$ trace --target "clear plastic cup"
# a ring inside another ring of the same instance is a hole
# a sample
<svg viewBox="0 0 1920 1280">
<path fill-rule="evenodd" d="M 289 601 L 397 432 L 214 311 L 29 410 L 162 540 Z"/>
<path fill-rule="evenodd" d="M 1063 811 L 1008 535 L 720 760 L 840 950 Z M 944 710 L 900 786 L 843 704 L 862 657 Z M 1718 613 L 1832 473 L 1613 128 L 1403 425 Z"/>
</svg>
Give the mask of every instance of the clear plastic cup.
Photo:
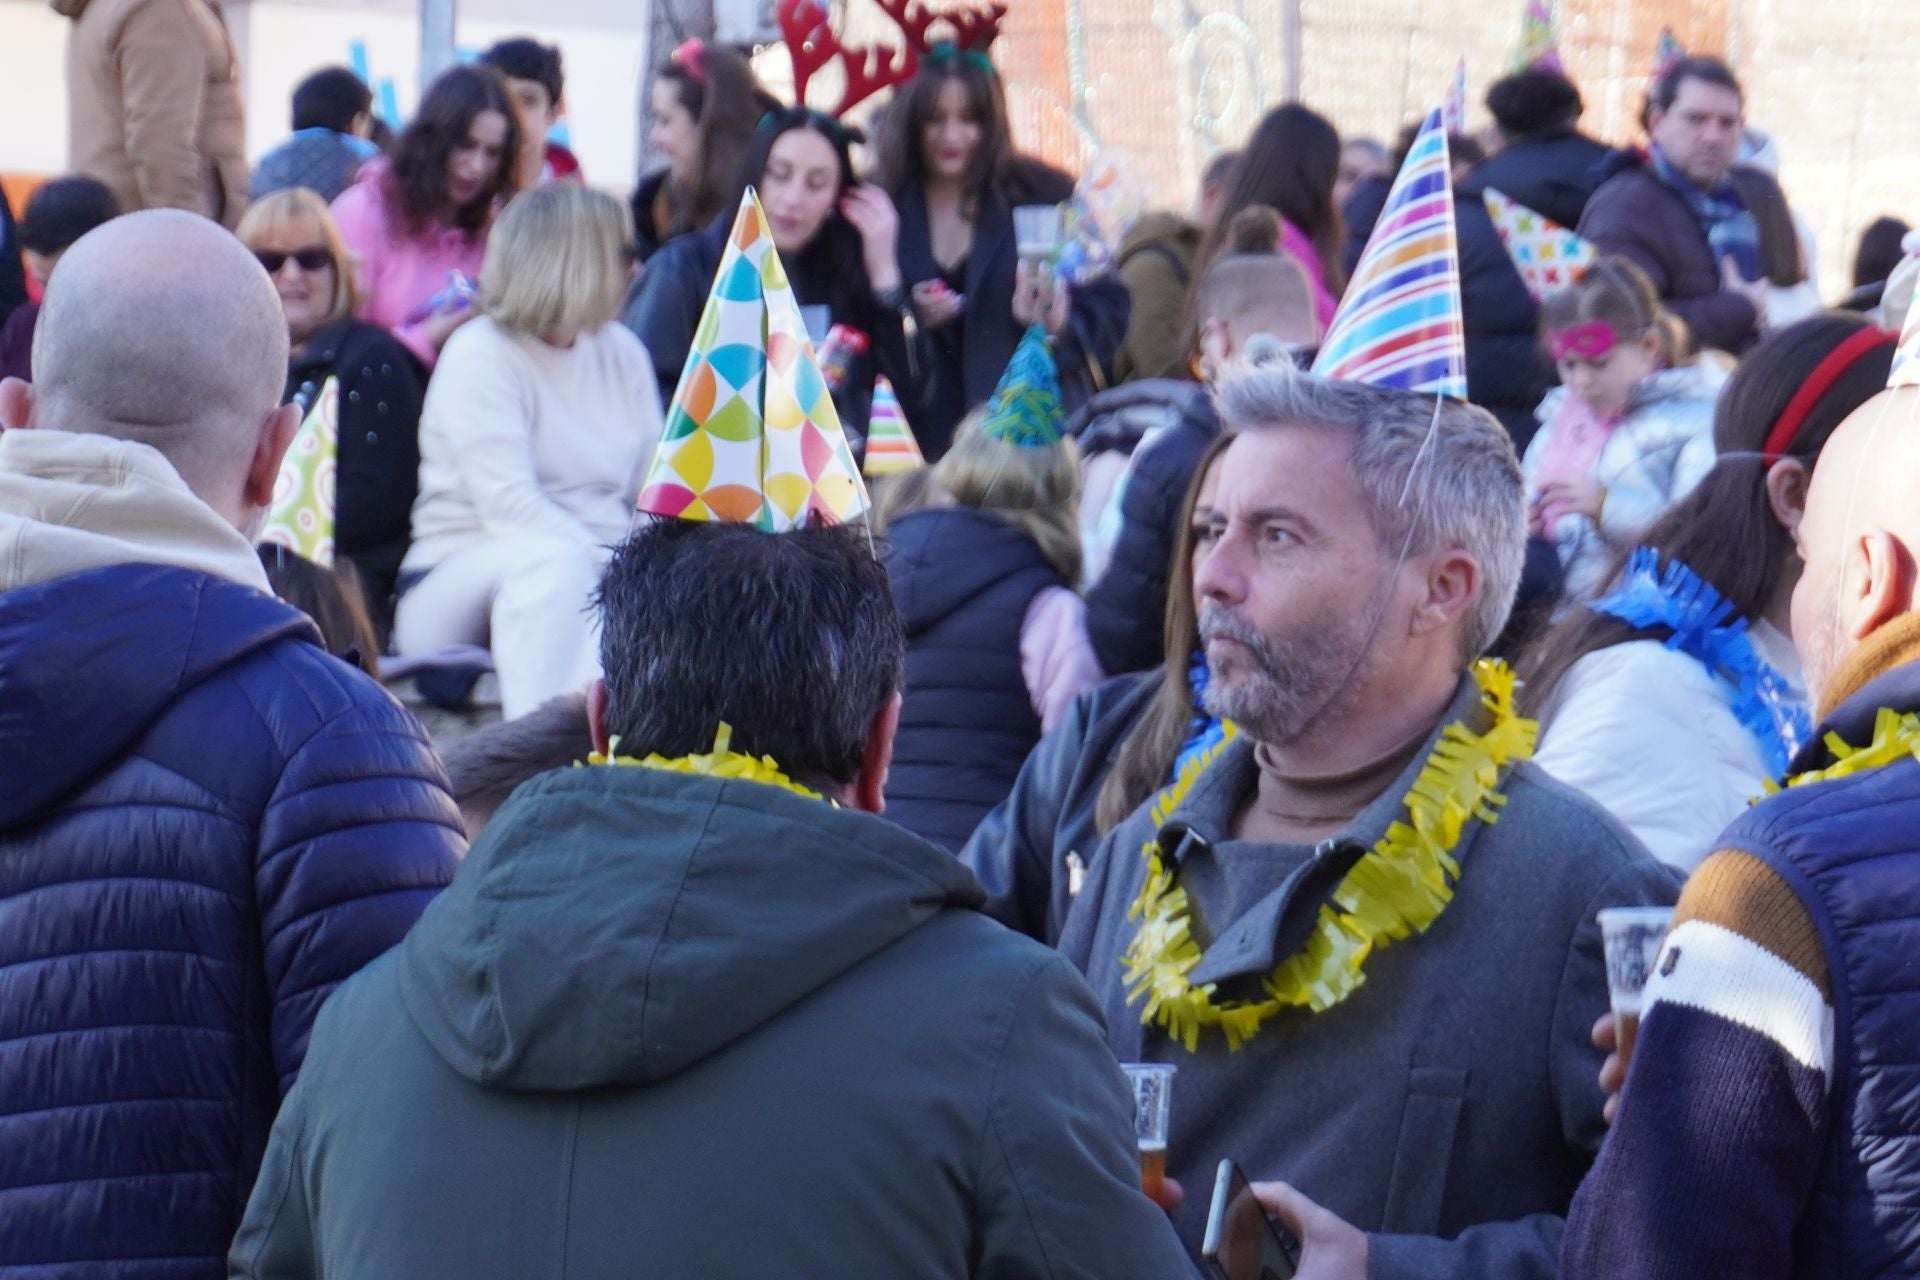
<svg viewBox="0 0 1920 1280">
<path fill-rule="evenodd" d="M 1597 913 L 1602 930 L 1611 1005 L 1614 1014 L 1618 1051 L 1623 1063 L 1630 1060 L 1641 1018 L 1644 989 L 1656 966 L 1674 915 L 1672 909 L 1664 907 L 1611 908 Z"/>
<path fill-rule="evenodd" d="M 1170 1064 L 1123 1064 L 1134 1094 L 1136 1139 L 1140 1158 L 1142 1190 L 1150 1196 L 1158 1200 L 1164 1182 L 1168 1140 L 1171 1094 L 1176 1067 Z"/>
<path fill-rule="evenodd" d="M 1031 261 L 1050 260 L 1058 248 L 1062 236 L 1063 214 L 1059 205 L 1025 205 L 1016 207 L 1013 212 L 1018 257 Z"/>
</svg>

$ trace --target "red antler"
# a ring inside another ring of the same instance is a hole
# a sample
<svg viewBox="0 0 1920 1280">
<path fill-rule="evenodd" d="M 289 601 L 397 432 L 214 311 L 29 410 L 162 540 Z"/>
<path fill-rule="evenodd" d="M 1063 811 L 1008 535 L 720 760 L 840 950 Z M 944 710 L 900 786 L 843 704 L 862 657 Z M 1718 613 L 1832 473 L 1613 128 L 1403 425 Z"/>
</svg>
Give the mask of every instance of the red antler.
<svg viewBox="0 0 1920 1280">
<path fill-rule="evenodd" d="M 930 10 L 917 0 L 875 0 L 880 8 L 890 16 L 906 35 L 910 47 L 922 54 L 931 53 L 936 43 L 930 32 L 936 22 L 945 22 L 952 29 L 952 42 L 958 51 L 984 51 L 999 34 L 999 26 L 1007 11 L 1007 6 L 997 1 L 976 9 Z"/>
<path fill-rule="evenodd" d="M 833 114 L 839 117 L 874 93 L 909 81 L 918 70 L 918 53 L 911 36 L 906 47 L 844 45 L 833 31 L 826 13 L 815 0 L 778 0 L 778 18 L 793 65 L 796 102 L 804 104 L 807 85 L 813 75 L 839 57 L 846 79 L 839 104 Z"/>
</svg>

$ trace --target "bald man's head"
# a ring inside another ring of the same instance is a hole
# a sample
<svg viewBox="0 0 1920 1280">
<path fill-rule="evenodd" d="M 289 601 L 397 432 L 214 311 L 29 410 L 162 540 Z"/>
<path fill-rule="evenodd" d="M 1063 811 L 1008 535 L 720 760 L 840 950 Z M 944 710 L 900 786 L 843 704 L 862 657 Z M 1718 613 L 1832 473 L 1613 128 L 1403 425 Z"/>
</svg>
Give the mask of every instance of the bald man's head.
<svg viewBox="0 0 1920 1280">
<path fill-rule="evenodd" d="M 1834 431 L 1817 459 L 1796 541 L 1806 566 L 1792 598 L 1792 629 L 1811 690 L 1831 702 L 1829 682 L 1846 655 L 1873 632 L 1916 607 L 1916 567 L 1920 559 L 1920 388 L 1885 391 L 1859 408 Z"/>
<path fill-rule="evenodd" d="M 48 290 L 34 333 L 32 426 L 101 435 L 152 445 L 165 455 L 196 495 L 239 524 L 249 518 L 248 482 L 262 434 L 273 430 L 287 370 L 289 336 L 276 292 L 259 263 L 237 239 L 217 224 L 189 213 L 155 210 L 117 218 L 80 239 L 67 252 Z"/>
</svg>

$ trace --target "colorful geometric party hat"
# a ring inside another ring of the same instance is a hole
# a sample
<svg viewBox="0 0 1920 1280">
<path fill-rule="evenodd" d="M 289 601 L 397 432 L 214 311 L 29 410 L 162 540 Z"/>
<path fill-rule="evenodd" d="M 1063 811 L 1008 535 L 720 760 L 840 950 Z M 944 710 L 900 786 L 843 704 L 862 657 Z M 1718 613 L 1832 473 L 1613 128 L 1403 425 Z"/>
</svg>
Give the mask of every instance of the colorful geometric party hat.
<svg viewBox="0 0 1920 1280">
<path fill-rule="evenodd" d="M 1496 231 L 1535 302 L 1541 302 L 1573 283 L 1598 256 L 1596 246 L 1566 227 L 1490 188 L 1484 191 L 1485 204 Z"/>
<path fill-rule="evenodd" d="M 1452 137 L 1466 134 L 1467 95 L 1466 80 L 1466 60 L 1463 54 L 1457 65 L 1443 108 L 1443 115 L 1446 131 Z"/>
<path fill-rule="evenodd" d="M 874 478 L 909 471 L 926 465 L 924 456 L 901 409 L 897 395 L 888 379 L 882 375 L 876 376 L 863 469 L 867 478 Z"/>
<path fill-rule="evenodd" d="M 1685 58 L 1686 54 L 1671 26 L 1663 26 L 1656 49 L 1653 67 L 1653 75 L 1656 80 L 1662 77 L 1675 64 Z"/>
<path fill-rule="evenodd" d="M 1895 351 L 1888 383 L 1889 389 L 1920 386 L 1920 305 L 1915 305 L 1909 310 Z"/>
<path fill-rule="evenodd" d="M 1464 338 L 1449 156 L 1442 112 L 1436 108 L 1426 119 L 1393 186 L 1312 368 L 1315 375 L 1464 398 L 1466 393 Z"/>
<path fill-rule="evenodd" d="M 637 506 L 645 513 L 691 520 L 750 523 L 768 532 L 785 532 L 817 520 L 837 524 L 865 515 L 870 503 L 758 198 L 751 187 L 744 194 Z"/>
<path fill-rule="evenodd" d="M 1522 20 L 1519 40 L 1512 60 L 1511 71 L 1519 72 L 1535 68 L 1560 72 L 1565 70 L 1558 50 L 1552 14 L 1548 0 L 1528 0 Z"/>
<path fill-rule="evenodd" d="M 1047 332 L 1037 323 L 1026 330 L 985 409 L 980 429 L 989 436 L 1020 447 L 1050 447 L 1060 442 L 1064 413 L 1056 368 Z"/>
<path fill-rule="evenodd" d="M 328 377 L 312 404 L 283 459 L 266 522 L 258 540 L 263 544 L 277 544 L 323 567 L 331 567 L 334 561 L 338 446 L 339 378 Z"/>
</svg>

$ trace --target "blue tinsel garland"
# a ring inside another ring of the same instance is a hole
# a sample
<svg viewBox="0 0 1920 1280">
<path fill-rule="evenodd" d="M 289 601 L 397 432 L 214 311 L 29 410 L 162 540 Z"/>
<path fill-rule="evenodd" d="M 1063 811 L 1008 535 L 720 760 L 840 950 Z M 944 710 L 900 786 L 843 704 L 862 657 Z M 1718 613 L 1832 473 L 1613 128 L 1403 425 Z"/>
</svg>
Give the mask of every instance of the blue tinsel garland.
<svg viewBox="0 0 1920 1280">
<path fill-rule="evenodd" d="M 1188 761 L 1210 751 L 1225 736 L 1222 721 L 1209 715 L 1204 708 L 1204 696 L 1209 676 L 1209 672 L 1204 648 L 1197 648 L 1192 656 L 1188 676 L 1195 713 L 1190 721 L 1189 734 L 1176 759 L 1171 776 L 1178 779 Z"/>
<path fill-rule="evenodd" d="M 1780 777 L 1797 747 L 1811 735 L 1812 727 L 1804 706 L 1794 696 L 1788 680 L 1759 654 L 1748 632 L 1747 619 L 1733 616 L 1735 607 L 1681 561 L 1670 561 L 1662 571 L 1656 551 L 1642 546 L 1633 552 L 1617 588 L 1589 606 L 1596 612 L 1611 615 L 1637 627 L 1664 626 L 1672 630 L 1665 647 L 1688 655 L 1733 689 L 1732 711 L 1738 721 L 1754 737 L 1773 776 Z"/>
</svg>

